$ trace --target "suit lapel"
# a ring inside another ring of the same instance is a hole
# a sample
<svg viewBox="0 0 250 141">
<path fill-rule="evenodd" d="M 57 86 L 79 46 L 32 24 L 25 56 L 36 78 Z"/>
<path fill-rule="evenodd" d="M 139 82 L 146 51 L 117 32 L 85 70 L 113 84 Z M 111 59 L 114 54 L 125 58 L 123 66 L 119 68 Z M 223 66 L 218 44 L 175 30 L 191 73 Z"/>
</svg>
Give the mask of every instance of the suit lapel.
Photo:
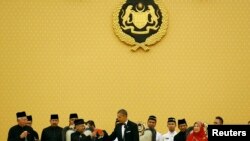
<svg viewBox="0 0 250 141">
<path fill-rule="evenodd" d="M 124 136 L 125 140 L 128 139 L 128 136 L 127 136 L 131 129 L 130 130 L 130 126 L 131 124 L 129 120 L 128 121 L 125 128 Z"/>
</svg>

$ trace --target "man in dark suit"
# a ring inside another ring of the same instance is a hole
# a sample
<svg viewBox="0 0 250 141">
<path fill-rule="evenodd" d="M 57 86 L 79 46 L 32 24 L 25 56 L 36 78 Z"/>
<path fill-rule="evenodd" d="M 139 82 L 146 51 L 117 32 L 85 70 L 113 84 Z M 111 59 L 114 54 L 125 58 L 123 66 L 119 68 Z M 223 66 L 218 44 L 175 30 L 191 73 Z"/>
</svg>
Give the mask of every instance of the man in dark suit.
<svg viewBox="0 0 250 141">
<path fill-rule="evenodd" d="M 83 133 L 85 129 L 84 120 L 82 119 L 77 119 L 74 121 L 76 132 L 72 133 L 71 136 L 71 141 L 91 141 L 91 136 L 85 136 L 85 134 Z"/>
<path fill-rule="evenodd" d="M 179 132 L 179 133 L 174 136 L 174 141 L 186 141 L 187 133 L 187 127 L 188 127 L 185 119 L 179 119 L 178 122 L 178 127 L 180 131 Z"/>
<path fill-rule="evenodd" d="M 30 116 L 27 116 L 27 121 L 26 125 L 32 127 L 32 115 L 28 115 Z M 33 129 L 34 133 L 33 131 L 34 139 L 34 141 L 39 141 L 39 137 L 37 132 Z"/>
<path fill-rule="evenodd" d="M 22 112 L 18 112 L 16 113 L 17 119 L 18 124 L 10 128 L 8 135 L 8 137 L 7 141 L 34 141 L 35 136 L 34 135 L 34 131 L 32 127 L 26 125 L 27 121 L 27 119 L 26 112 L 24 111 Z"/>
<path fill-rule="evenodd" d="M 137 124 L 129 120 L 128 119 L 128 115 L 126 110 L 124 109 L 122 109 L 117 112 L 117 119 L 119 123 L 117 124 L 116 125 L 114 130 L 110 136 L 109 137 L 110 140 L 115 140 L 117 137 L 118 141 L 139 141 L 139 135 L 138 128 Z"/>
<path fill-rule="evenodd" d="M 58 127 L 59 122 L 59 118 L 58 114 L 51 114 L 50 123 L 51 125 L 43 129 L 42 132 L 41 137 L 41 141 L 62 141 L 62 130 L 63 128 L 59 126 Z"/>
</svg>

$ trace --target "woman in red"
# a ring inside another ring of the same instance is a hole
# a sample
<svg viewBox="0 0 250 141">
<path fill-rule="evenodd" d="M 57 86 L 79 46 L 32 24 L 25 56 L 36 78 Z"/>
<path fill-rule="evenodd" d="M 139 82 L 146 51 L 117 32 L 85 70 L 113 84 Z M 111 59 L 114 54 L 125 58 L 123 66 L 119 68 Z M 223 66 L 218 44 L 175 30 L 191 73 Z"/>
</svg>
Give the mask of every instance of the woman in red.
<svg viewBox="0 0 250 141">
<path fill-rule="evenodd" d="M 208 141 L 207 135 L 206 134 L 205 127 L 204 123 L 197 121 L 199 122 L 195 122 L 194 125 L 193 131 L 189 134 L 186 141 Z"/>
</svg>

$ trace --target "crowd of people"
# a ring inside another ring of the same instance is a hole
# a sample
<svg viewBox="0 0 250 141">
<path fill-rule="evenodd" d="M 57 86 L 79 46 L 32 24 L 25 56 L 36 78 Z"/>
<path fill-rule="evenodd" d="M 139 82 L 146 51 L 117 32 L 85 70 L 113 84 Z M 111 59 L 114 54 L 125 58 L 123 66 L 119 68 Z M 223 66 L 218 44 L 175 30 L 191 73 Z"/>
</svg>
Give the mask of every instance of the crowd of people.
<svg viewBox="0 0 250 141">
<path fill-rule="evenodd" d="M 189 127 L 185 119 L 178 119 L 176 124 L 176 120 L 173 116 L 168 118 L 167 123 L 168 132 L 164 134 L 159 133 L 156 129 L 157 117 L 153 115 L 148 116 L 147 125 L 138 124 L 128 119 L 128 112 L 124 109 L 120 109 L 117 113 L 117 118 L 115 122 L 115 127 L 112 133 L 108 134 L 105 130 L 96 128 L 94 121 L 90 120 L 85 122 L 84 119 L 78 118 L 77 113 L 71 113 L 69 117 L 69 125 L 63 128 L 58 125 L 59 121 L 59 117 L 58 114 L 52 114 L 50 117 L 50 126 L 43 129 L 41 134 L 41 138 L 39 138 L 38 134 L 32 127 L 32 116 L 30 115 L 27 116 L 25 112 L 16 112 L 17 120 L 17 124 L 9 129 L 8 137 L 7 141 L 208 141 L 207 124 L 201 121 L 196 121 L 193 125 Z M 214 120 L 214 125 L 223 125 L 223 117 L 217 116 Z M 179 128 L 179 132 L 175 131 L 177 126 Z M 250 124 L 250 121 L 247 123 Z"/>
</svg>

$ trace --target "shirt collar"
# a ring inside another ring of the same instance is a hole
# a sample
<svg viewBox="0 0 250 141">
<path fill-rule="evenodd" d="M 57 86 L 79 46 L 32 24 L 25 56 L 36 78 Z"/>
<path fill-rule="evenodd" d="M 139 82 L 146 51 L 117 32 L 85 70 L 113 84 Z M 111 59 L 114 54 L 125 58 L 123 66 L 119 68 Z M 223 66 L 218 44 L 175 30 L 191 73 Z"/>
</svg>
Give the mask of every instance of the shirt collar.
<svg viewBox="0 0 250 141">
<path fill-rule="evenodd" d="M 128 120 L 124 123 L 127 125 L 128 121 Z"/>
</svg>

